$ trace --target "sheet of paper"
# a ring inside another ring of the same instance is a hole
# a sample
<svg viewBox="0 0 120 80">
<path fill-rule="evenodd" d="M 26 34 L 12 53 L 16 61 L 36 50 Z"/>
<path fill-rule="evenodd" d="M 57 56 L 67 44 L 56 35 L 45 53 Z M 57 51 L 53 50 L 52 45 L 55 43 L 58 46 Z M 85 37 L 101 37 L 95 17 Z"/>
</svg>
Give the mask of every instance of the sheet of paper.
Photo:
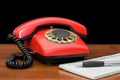
<svg viewBox="0 0 120 80">
<path fill-rule="evenodd" d="M 60 64 L 59 67 L 60 68 L 64 70 L 66 70 L 75 74 L 86 77 L 92 79 L 96 79 L 108 76 L 115 74 L 120 73 L 120 66 L 114 66 L 110 67 L 112 66 L 102 67 L 80 67 L 79 64 L 83 62 L 83 61 L 77 61 L 79 62 L 74 62 L 70 63 Z M 112 60 L 116 61 L 120 61 L 120 53 L 115 53 L 117 54 L 105 56 L 92 59 L 87 60 L 83 60 L 86 61 L 114 61 Z"/>
</svg>

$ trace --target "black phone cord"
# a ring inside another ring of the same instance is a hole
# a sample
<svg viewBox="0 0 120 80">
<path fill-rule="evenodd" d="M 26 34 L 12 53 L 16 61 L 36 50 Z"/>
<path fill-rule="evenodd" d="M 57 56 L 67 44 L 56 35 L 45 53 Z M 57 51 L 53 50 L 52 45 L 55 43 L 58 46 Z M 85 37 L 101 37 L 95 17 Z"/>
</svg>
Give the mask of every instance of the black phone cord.
<svg viewBox="0 0 120 80">
<path fill-rule="evenodd" d="M 8 37 L 9 38 L 13 40 L 17 45 L 18 47 L 22 52 L 23 53 L 19 53 L 17 52 L 13 54 L 7 59 L 6 63 L 7 67 L 17 69 L 24 69 L 30 67 L 32 65 L 33 61 L 32 57 L 29 50 L 24 46 L 22 41 L 14 36 L 13 34 L 9 34 Z M 21 60 L 23 61 L 17 61 L 18 59 Z"/>
</svg>

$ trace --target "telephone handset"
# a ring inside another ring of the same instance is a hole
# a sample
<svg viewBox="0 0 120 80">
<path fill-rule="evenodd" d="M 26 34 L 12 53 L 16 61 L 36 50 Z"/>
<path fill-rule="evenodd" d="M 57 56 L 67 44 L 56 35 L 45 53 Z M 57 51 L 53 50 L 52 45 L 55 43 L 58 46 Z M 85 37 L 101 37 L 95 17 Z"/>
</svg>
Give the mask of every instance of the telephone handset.
<svg viewBox="0 0 120 80">
<path fill-rule="evenodd" d="M 45 18 L 40 18 L 32 20 L 31 20 L 20 25 L 15 28 L 12 34 L 9 34 L 8 37 L 15 41 L 17 45 L 22 52 L 23 53 L 16 53 L 11 55 L 6 62 L 7 67 L 11 68 L 15 68 L 19 69 L 26 68 L 30 67 L 32 65 L 33 61 L 32 57 L 43 63 L 48 64 L 52 64 L 69 62 L 81 60 L 88 55 L 89 51 L 88 47 L 87 46 L 81 38 L 82 36 L 86 36 L 87 34 L 87 29 L 81 24 L 72 20 L 66 19 L 67 18 L 53 17 L 43 17 Z M 19 59 L 23 61 L 16 61 L 16 59 Z"/>
</svg>

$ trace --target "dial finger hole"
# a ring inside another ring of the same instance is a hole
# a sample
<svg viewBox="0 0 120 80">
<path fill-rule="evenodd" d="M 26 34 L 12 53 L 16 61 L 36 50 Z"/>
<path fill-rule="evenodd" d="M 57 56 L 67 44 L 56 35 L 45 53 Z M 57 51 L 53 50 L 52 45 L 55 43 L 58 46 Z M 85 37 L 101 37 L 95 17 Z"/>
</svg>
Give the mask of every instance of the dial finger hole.
<svg viewBox="0 0 120 80">
<path fill-rule="evenodd" d="M 63 40 L 59 38 L 56 40 L 60 41 Z"/>
<path fill-rule="evenodd" d="M 67 39 L 65 38 L 62 39 L 65 41 L 67 41 Z"/>
<path fill-rule="evenodd" d="M 52 39 L 56 39 L 56 37 L 52 37 Z"/>
<path fill-rule="evenodd" d="M 72 40 L 72 38 L 70 37 L 67 38 L 70 40 Z"/>
</svg>

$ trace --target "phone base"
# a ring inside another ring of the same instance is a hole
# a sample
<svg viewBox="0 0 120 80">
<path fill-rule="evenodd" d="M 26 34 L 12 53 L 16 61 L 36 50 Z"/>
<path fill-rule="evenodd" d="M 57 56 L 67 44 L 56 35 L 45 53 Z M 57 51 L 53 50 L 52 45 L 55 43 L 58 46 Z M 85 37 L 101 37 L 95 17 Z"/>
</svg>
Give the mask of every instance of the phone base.
<svg viewBox="0 0 120 80">
<path fill-rule="evenodd" d="M 79 54 L 75 55 L 61 56 L 46 56 L 48 57 L 40 55 L 36 53 L 34 53 L 33 58 L 43 63 L 48 65 L 55 64 L 66 63 L 71 62 L 84 60 L 85 58 L 88 54 Z"/>
</svg>

